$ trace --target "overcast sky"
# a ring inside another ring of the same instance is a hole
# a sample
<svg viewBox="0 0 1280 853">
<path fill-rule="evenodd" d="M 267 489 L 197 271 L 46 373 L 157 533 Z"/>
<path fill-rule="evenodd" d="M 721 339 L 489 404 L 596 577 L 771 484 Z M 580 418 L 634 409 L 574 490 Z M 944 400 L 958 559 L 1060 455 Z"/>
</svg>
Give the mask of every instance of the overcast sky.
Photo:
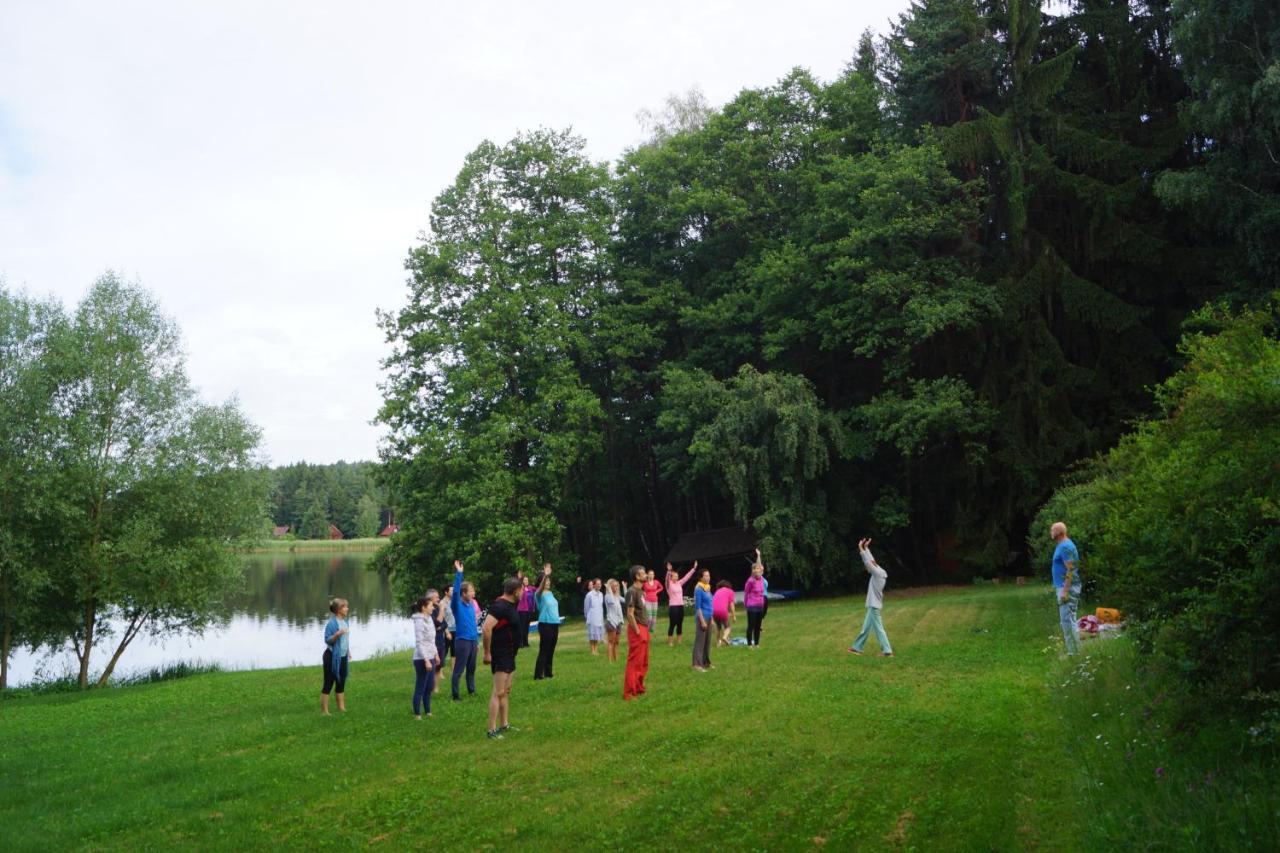
<svg viewBox="0 0 1280 853">
<path fill-rule="evenodd" d="M 184 330 L 190 374 L 206 400 L 235 396 L 264 433 L 264 448 L 272 463 L 372 459 L 376 455 L 379 361 L 387 349 L 375 324 L 374 308 L 396 309 L 405 299 L 403 260 L 427 221 L 430 201 L 455 177 L 464 156 L 485 138 L 504 143 L 521 129 L 573 127 L 597 159 L 612 161 L 642 137 L 635 114 L 695 85 L 718 107 L 744 88 L 769 85 L 797 65 L 830 80 L 851 57 L 864 27 L 883 33 L 907 0 L 712 2 L 403 2 L 76 2 L 0 0 L 0 278 L 10 287 L 75 303 L 103 270 L 111 269 L 151 290 Z"/>
</svg>

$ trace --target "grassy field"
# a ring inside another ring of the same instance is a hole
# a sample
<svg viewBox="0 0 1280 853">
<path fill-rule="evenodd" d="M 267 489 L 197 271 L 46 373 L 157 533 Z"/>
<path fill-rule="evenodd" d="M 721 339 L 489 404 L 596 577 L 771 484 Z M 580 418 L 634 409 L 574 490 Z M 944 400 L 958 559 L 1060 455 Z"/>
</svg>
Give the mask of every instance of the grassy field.
<svg viewBox="0 0 1280 853">
<path fill-rule="evenodd" d="M 359 551 L 376 551 L 391 541 L 385 537 L 375 537 L 373 538 L 357 538 L 338 540 L 312 540 L 268 539 L 251 548 L 246 549 L 248 553 L 286 553 L 290 552 L 313 553 L 337 553 Z"/>
<path fill-rule="evenodd" d="M 621 701 L 622 666 L 587 654 L 580 624 L 562 631 L 554 681 L 532 682 L 533 648 L 522 653 L 512 698 L 514 733 L 499 742 L 484 739 L 488 673 L 480 671 L 480 694 L 457 704 L 437 694 L 433 718 L 416 723 L 410 713 L 411 670 L 408 652 L 353 665 L 347 715 L 318 716 L 319 668 L 204 675 L 82 696 L 41 696 L 0 703 L 0 846 L 5 849 L 346 847 L 371 845 L 452 849 L 601 849 L 646 846 L 662 849 L 1079 849 L 1087 839 L 1155 849 L 1271 848 L 1276 837 L 1276 776 L 1257 755 L 1224 767 L 1221 742 L 1181 751 L 1140 710 L 1152 701 L 1141 684 L 1121 684 L 1131 667 L 1125 640 L 1095 642 L 1087 660 L 1063 662 L 1054 643 L 1055 612 L 1041 589 L 988 587 L 898 593 L 887 598 L 886 626 L 898 656 L 857 658 L 844 651 L 863 612 L 859 597 L 774 605 L 765 624 L 762 649 L 715 649 L 710 674 L 689 671 L 689 646 L 653 645 L 648 695 L 631 704 Z"/>
</svg>

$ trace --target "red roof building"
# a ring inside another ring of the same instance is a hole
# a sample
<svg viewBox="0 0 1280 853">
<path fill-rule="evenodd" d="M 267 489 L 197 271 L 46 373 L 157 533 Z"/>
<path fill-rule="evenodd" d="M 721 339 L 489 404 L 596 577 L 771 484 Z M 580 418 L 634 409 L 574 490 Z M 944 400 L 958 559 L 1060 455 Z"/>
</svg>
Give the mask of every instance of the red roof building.
<svg viewBox="0 0 1280 853">
<path fill-rule="evenodd" d="M 286 525 L 282 526 L 274 526 L 272 533 L 273 537 L 281 537 L 287 535 L 291 529 L 290 525 Z"/>
<path fill-rule="evenodd" d="M 389 524 L 380 532 L 379 536 L 384 537 L 389 537 L 395 533 L 400 529 L 398 525 L 394 524 Z"/>
<path fill-rule="evenodd" d="M 329 525 L 328 540 L 339 540 L 344 539 L 343 533 L 335 525 L 331 524 Z"/>
</svg>

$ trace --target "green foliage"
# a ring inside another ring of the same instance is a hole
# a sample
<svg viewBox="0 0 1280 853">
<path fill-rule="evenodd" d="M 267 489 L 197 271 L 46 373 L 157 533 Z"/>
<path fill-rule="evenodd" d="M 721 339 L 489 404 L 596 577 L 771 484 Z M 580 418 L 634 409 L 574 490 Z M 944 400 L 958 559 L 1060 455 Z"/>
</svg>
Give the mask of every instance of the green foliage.
<svg viewBox="0 0 1280 853">
<path fill-rule="evenodd" d="M 406 307 L 383 320 L 393 352 L 382 417 L 393 433 L 384 455 L 403 493 L 405 537 L 390 564 L 446 566 L 460 555 L 491 577 L 540 562 L 539 554 L 604 571 L 634 562 L 660 563 L 681 533 L 748 523 L 765 536 L 781 578 L 802 585 L 830 583 L 841 574 L 858 533 L 890 534 L 906 577 L 931 581 L 954 568 L 989 575 L 1021 570 L 1021 546 L 1034 513 L 1080 460 L 1104 451 L 1153 406 L 1146 391 L 1176 368 L 1180 323 L 1208 298 L 1267 290 L 1266 264 L 1238 267 L 1221 262 L 1222 236 L 1197 225 L 1198 212 L 1162 206 L 1155 189 L 1193 174 L 1203 197 L 1214 193 L 1224 152 L 1249 151 L 1261 201 L 1250 209 L 1255 236 L 1265 234 L 1263 211 L 1276 197 L 1266 158 L 1270 13 L 1244 2 L 1230 21 L 1197 18 L 1191 5 L 1075 0 L 1046 12 L 1037 1 L 918 0 L 899 19 L 886 40 L 864 32 L 846 69 L 828 83 L 799 68 L 712 111 L 696 94 L 669 99 L 664 115 L 646 114 L 647 140 L 626 152 L 613 173 L 581 156 L 581 140 L 546 132 L 475 150 L 434 208 L 430 234 L 408 261 L 413 280 Z M 1199 80 L 1223 73 L 1240 85 L 1188 87 L 1172 40 L 1235 32 L 1256 21 L 1262 46 L 1231 46 L 1220 73 L 1193 50 Z M 1179 121 L 1184 119 L 1230 130 L 1211 138 Z M 802 436 L 791 451 L 776 429 Z M 764 395 L 752 411 L 749 387 Z"/>
<path fill-rule="evenodd" d="M 1076 531 L 1075 513 L 1080 512 L 1085 573 L 1098 585 L 1099 595 L 1129 613 L 1145 651 L 1186 690 L 1183 700 L 1192 711 L 1225 701 L 1238 708 L 1248 694 L 1280 688 L 1280 660 L 1273 641 L 1280 629 L 1280 525 L 1280 471 L 1274 461 L 1280 457 L 1280 298 L 1267 307 L 1234 315 L 1212 307 L 1198 313 L 1194 319 L 1204 330 L 1189 334 L 1181 347 L 1187 365 L 1156 390 L 1161 416 L 1144 422 L 1089 470 L 1089 477 L 1063 491 L 1042 511 L 1035 528 L 1041 534 L 1051 520 L 1067 519 Z"/>
<path fill-rule="evenodd" d="M 306 538 L 328 538 L 330 522 L 340 529 L 346 538 L 377 535 L 381 531 L 384 518 L 392 517 L 394 498 L 382 483 L 379 467 L 375 462 L 339 462 L 327 465 L 300 462 L 273 469 L 271 500 L 272 526 L 289 526 L 292 532 Z M 371 517 L 373 530 L 369 533 Z"/>
<path fill-rule="evenodd" d="M 583 378 L 597 357 L 592 335 L 595 313 L 607 285 L 605 255 L 612 218 L 605 168 L 586 159 L 582 140 L 569 134 L 539 130 L 500 146 L 485 142 L 470 154 L 456 182 L 433 203 L 430 235 L 410 254 L 410 304 L 382 318 L 388 341 L 394 346 L 380 419 L 392 429 L 388 454 L 396 460 L 391 472 L 403 494 L 405 535 L 383 554 L 405 599 L 420 594 L 422 574 L 463 558 L 480 579 L 530 570 L 547 558 L 572 571 L 557 512 L 573 492 L 579 472 L 599 450 L 600 403 Z"/>
<path fill-rule="evenodd" d="M 837 579 L 849 571 L 850 559 L 827 517 L 828 501 L 822 478 L 845 443 L 841 422 L 823 409 L 809 382 L 801 377 L 780 373 L 761 373 L 745 364 L 733 378 L 721 383 L 706 373 L 672 370 L 668 375 L 658 429 L 670 433 L 664 474 L 673 482 L 688 482 L 707 475 L 728 494 L 737 524 L 753 526 L 771 559 L 787 567 L 791 576 L 802 582 Z M 681 447 L 689 460 L 679 458 Z"/>
<path fill-rule="evenodd" d="M 48 362 L 49 340 L 62 334 L 67 320 L 57 304 L 35 300 L 0 288 L 0 512 L 0 689 L 6 685 L 10 650 L 39 638 L 39 595 L 48 583 L 47 567 L 40 558 L 42 544 L 50 534 L 48 506 L 53 497 L 54 464 L 48 438 L 57 423 L 52 403 L 56 387 Z"/>
<path fill-rule="evenodd" d="M 1173 41 L 1194 96 L 1183 104 L 1184 129 L 1195 139 L 1195 159 L 1187 169 L 1165 171 L 1157 184 L 1161 199 L 1191 216 L 1203 230 L 1219 239 L 1218 262 L 1226 266 L 1233 281 L 1233 295 L 1240 299 L 1257 298 L 1280 286 L 1280 7 L 1266 0 L 1175 0 Z"/>
<path fill-rule="evenodd" d="M 110 632 L 110 621 L 122 626 L 98 684 L 105 683 L 128 644 L 142 632 L 159 633 L 202 626 L 218 616 L 224 593 L 239 577 L 239 565 L 231 548 L 256 536 L 264 508 L 267 481 L 255 454 L 260 435 L 233 403 L 215 406 L 199 403 L 186 378 L 179 332 L 146 292 L 107 274 L 96 282 L 69 322 L 50 339 L 39 366 L 53 381 L 52 418 L 39 438 L 50 450 L 53 473 L 48 491 L 49 533 L 37 552 L 50 580 L 39 598 L 42 639 L 71 644 L 79 660 L 78 683 L 87 688 L 93 650 Z"/>
</svg>

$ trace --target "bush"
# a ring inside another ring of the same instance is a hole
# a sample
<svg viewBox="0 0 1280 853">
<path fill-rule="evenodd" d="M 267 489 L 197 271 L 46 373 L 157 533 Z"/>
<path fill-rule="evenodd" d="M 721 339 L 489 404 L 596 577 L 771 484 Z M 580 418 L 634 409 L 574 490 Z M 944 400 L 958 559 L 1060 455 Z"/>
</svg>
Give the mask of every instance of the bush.
<svg viewBox="0 0 1280 853">
<path fill-rule="evenodd" d="M 1140 647 L 1152 663 L 1186 688 L 1183 705 L 1189 710 L 1226 701 L 1236 707 L 1250 695 L 1265 695 L 1280 686 L 1280 657 L 1274 639 L 1280 632 L 1280 453 L 1280 298 L 1265 308 L 1232 315 L 1221 308 L 1204 309 L 1192 319 L 1203 330 L 1186 336 L 1181 347 L 1187 365 L 1155 390 L 1161 415 L 1141 424 L 1114 449 L 1057 492 L 1042 509 L 1033 528 L 1031 550 L 1041 565 L 1047 565 L 1047 529 L 1052 520 L 1066 519 L 1081 550 L 1083 571 L 1107 602 L 1126 610 Z"/>
</svg>

